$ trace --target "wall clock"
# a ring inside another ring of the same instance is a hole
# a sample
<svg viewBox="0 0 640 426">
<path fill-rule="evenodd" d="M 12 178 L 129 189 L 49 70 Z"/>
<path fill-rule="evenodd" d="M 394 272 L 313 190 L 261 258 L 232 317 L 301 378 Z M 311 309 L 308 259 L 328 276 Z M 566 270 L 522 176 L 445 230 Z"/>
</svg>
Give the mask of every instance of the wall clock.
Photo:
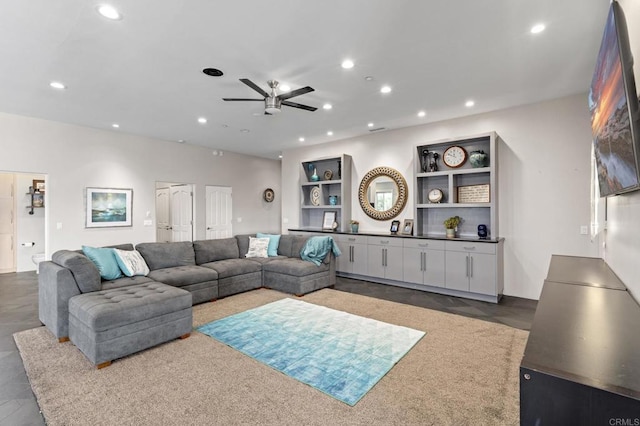
<svg viewBox="0 0 640 426">
<path fill-rule="evenodd" d="M 263 194 L 263 197 L 266 202 L 271 202 L 273 201 L 275 197 L 274 190 L 270 188 L 266 188 Z"/>
<path fill-rule="evenodd" d="M 462 166 L 466 162 L 467 158 L 467 154 L 466 150 L 462 147 L 458 146 L 449 146 L 444 152 L 442 158 L 445 165 L 451 168 L 457 168 Z"/>
<path fill-rule="evenodd" d="M 428 194 L 428 198 L 429 202 L 433 203 L 437 203 L 441 202 L 444 196 L 443 190 L 439 189 L 435 188 L 435 189 L 430 190 Z"/>
</svg>

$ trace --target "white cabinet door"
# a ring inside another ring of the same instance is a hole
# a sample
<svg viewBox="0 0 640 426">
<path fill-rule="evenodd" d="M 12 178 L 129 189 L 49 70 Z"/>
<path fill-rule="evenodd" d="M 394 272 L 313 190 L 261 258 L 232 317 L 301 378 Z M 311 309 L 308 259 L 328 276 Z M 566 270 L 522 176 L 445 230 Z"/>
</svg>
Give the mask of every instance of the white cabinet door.
<svg viewBox="0 0 640 426">
<path fill-rule="evenodd" d="M 403 251 L 402 247 L 395 247 L 391 246 L 385 248 L 385 262 L 384 269 L 385 273 L 384 278 L 392 280 L 403 281 Z"/>
<path fill-rule="evenodd" d="M 469 254 L 470 258 L 470 291 L 475 293 L 491 295 L 495 295 L 497 292 L 496 285 L 497 281 L 496 272 L 496 256 L 494 255 L 477 253 Z"/>
<path fill-rule="evenodd" d="M 367 275 L 367 244 L 352 244 L 352 273 L 362 275 Z"/>
<path fill-rule="evenodd" d="M 446 272 L 445 287 L 449 289 L 464 291 L 469 291 L 469 273 L 468 269 L 469 265 L 469 256 L 467 252 L 447 251 L 445 255 Z"/>
<path fill-rule="evenodd" d="M 445 287 L 445 250 L 426 250 L 423 252 L 425 269 L 424 272 L 424 284 L 436 287 Z"/>
<path fill-rule="evenodd" d="M 384 278 L 385 274 L 384 267 L 384 247 L 379 246 L 375 246 L 369 245 L 367 249 L 368 249 L 367 258 L 367 267 L 368 275 L 373 277 L 380 278 Z"/>
<path fill-rule="evenodd" d="M 404 281 L 416 284 L 424 284 L 424 269 L 423 250 L 419 249 L 405 247 L 403 250 Z"/>
</svg>

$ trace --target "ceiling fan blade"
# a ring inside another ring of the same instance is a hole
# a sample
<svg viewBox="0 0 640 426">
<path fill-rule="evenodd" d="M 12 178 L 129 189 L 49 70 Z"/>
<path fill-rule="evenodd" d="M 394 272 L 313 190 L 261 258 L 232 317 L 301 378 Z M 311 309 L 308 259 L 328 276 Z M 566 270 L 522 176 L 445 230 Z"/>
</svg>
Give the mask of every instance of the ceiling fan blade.
<svg viewBox="0 0 640 426">
<path fill-rule="evenodd" d="M 256 99 L 238 98 L 223 98 L 224 101 L 257 101 L 264 102 L 264 99 Z"/>
<path fill-rule="evenodd" d="M 315 107 L 313 107 L 301 104 L 288 101 L 283 101 L 282 104 L 283 105 L 306 110 L 311 111 L 315 111 L 318 109 Z"/>
<path fill-rule="evenodd" d="M 302 88 L 282 94 L 278 95 L 277 97 L 282 100 L 284 100 L 297 96 L 314 91 L 314 89 L 309 86 L 307 86 Z"/>
<path fill-rule="evenodd" d="M 250 80 L 248 79 L 240 79 L 241 83 L 242 82 L 256 91 L 266 98 L 270 96 L 269 94 Z"/>
</svg>

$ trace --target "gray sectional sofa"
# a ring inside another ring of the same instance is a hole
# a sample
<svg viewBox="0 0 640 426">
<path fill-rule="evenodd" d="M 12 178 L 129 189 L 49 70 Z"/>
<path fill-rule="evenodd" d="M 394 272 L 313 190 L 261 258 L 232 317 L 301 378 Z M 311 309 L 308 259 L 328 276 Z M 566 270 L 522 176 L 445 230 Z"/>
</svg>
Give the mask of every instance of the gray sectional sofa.
<svg viewBox="0 0 640 426">
<path fill-rule="evenodd" d="M 73 297 L 94 292 L 103 292 L 157 282 L 189 291 L 193 305 L 261 287 L 270 288 L 300 296 L 319 289 L 335 285 L 335 258 L 332 252 L 328 253 L 323 262 L 318 266 L 300 258 L 300 253 L 308 238 L 304 236 L 281 235 L 277 257 L 261 258 L 245 258 L 249 245 L 249 235 L 240 235 L 231 238 L 190 242 L 166 243 L 140 243 L 135 246 L 145 260 L 150 270 L 147 276 L 126 277 L 108 281 L 102 280 L 96 266 L 79 251 L 62 250 L 53 254 L 52 261 L 40 262 L 39 287 L 39 319 L 61 341 L 67 340 L 69 335 L 69 302 Z M 124 250 L 134 250 L 132 243 L 112 247 Z"/>
</svg>

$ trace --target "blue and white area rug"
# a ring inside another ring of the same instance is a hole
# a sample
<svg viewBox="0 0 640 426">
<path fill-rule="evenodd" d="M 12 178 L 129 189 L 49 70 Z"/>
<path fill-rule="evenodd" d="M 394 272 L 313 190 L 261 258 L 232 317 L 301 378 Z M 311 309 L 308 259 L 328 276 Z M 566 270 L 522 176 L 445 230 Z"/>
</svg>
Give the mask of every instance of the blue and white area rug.
<svg viewBox="0 0 640 426">
<path fill-rule="evenodd" d="M 287 298 L 200 326 L 197 330 L 265 364 L 352 406 L 358 402 L 423 336 L 424 332 L 371 319 L 292 299 Z"/>
</svg>

